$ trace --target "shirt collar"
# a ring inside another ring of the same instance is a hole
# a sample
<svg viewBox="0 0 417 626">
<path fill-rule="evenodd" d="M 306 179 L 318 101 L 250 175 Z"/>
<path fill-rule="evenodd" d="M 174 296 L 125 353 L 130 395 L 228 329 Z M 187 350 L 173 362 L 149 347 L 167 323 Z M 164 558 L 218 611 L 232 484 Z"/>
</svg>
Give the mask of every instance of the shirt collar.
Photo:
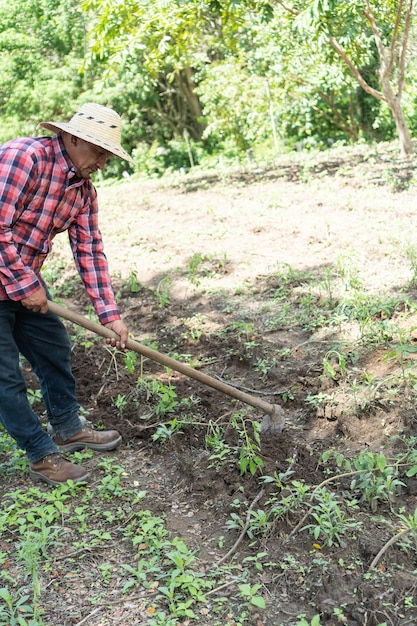
<svg viewBox="0 0 417 626">
<path fill-rule="evenodd" d="M 56 157 L 56 161 L 64 174 L 68 182 L 69 186 L 78 186 L 84 183 L 86 181 L 78 176 L 65 148 L 62 138 L 60 134 L 56 134 L 56 135 L 52 137 L 52 143 Z"/>
</svg>

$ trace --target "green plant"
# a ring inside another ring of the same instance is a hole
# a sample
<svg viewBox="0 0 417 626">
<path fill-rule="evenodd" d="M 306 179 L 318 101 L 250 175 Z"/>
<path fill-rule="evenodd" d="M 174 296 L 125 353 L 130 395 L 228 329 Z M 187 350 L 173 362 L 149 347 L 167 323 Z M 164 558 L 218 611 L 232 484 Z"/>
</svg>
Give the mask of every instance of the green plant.
<svg viewBox="0 0 417 626">
<path fill-rule="evenodd" d="M 137 272 L 136 270 L 132 270 L 126 280 L 126 285 L 130 292 L 133 293 L 138 293 L 140 289 L 141 285 L 140 280 L 139 282 Z"/>
<path fill-rule="evenodd" d="M 165 558 L 172 562 L 173 566 L 170 570 L 168 576 L 164 579 L 165 584 L 159 587 L 159 592 L 167 598 L 170 613 L 179 617 L 196 617 L 196 615 L 191 607 L 194 603 L 204 601 L 204 591 L 208 586 L 203 573 L 200 573 L 192 569 L 195 558 L 194 554 L 189 550 L 183 540 L 174 537 L 171 549 L 165 553 Z"/>
<path fill-rule="evenodd" d="M 266 609 L 265 599 L 257 592 L 263 587 L 259 584 L 250 585 L 249 583 L 244 583 L 238 585 L 239 592 L 246 602 L 252 605 L 262 609 Z"/>
<path fill-rule="evenodd" d="M 170 301 L 170 296 L 172 285 L 172 277 L 166 276 L 160 281 L 154 293 L 157 298 L 159 306 L 163 308 L 169 305 Z"/>
<path fill-rule="evenodd" d="M 6 586 L 0 589 L 0 598 L 4 604 L 0 606 L 0 626 L 43 626 L 43 622 L 39 616 L 35 614 L 35 610 L 28 601 L 30 600 L 30 595 L 22 593 L 21 588 L 13 595 Z"/>
<path fill-rule="evenodd" d="M 104 584 L 107 585 L 110 583 L 111 578 L 114 568 L 113 564 L 108 562 L 103 562 L 105 563 L 100 563 L 98 567 L 100 571 L 102 579 Z"/>
<path fill-rule="evenodd" d="M 31 407 L 36 403 L 42 401 L 43 399 L 41 390 L 39 389 L 34 390 L 28 387 L 27 391 L 28 399 Z"/>
<path fill-rule="evenodd" d="M 409 261 L 412 274 L 412 276 L 409 283 L 410 287 L 415 287 L 417 283 L 417 247 L 412 244 L 407 246 L 405 251 L 406 257 Z"/>
<path fill-rule="evenodd" d="M 166 423 L 159 424 L 156 429 L 155 433 L 153 433 L 152 438 L 153 441 L 158 441 L 165 442 L 172 438 L 173 434 L 180 434 L 183 432 L 181 429 L 184 424 L 177 419 L 178 418 L 174 418 Z"/>
<path fill-rule="evenodd" d="M 398 468 L 394 465 L 388 464 L 386 457 L 382 454 L 364 450 L 360 452 L 352 461 L 352 466 L 359 471 L 352 480 L 351 487 L 352 491 L 360 493 L 363 499 L 367 501 L 374 512 L 377 509 L 378 503 L 382 501 L 387 503 L 391 506 L 404 484 L 398 477 Z"/>
<path fill-rule="evenodd" d="M 295 626 L 321 626 L 320 614 L 316 614 L 309 622 L 306 618 L 305 614 L 301 614 L 297 616 L 299 621 L 295 622 Z"/>
<path fill-rule="evenodd" d="M 317 409 L 323 405 L 330 404 L 334 401 L 335 395 L 321 392 L 317 394 L 310 394 L 306 396 L 305 400 L 306 404 L 307 404 Z"/>
<path fill-rule="evenodd" d="M 210 419 L 205 436 L 205 443 L 206 447 L 211 453 L 208 460 L 212 462 L 209 467 L 214 467 L 218 472 L 226 461 L 232 462 L 236 454 L 236 450 L 230 444 L 225 441 L 225 430 L 217 424 L 214 424 Z"/>
<path fill-rule="evenodd" d="M 123 352 L 124 364 L 126 368 L 130 374 L 134 374 L 136 364 L 137 360 L 137 353 L 133 351 L 128 351 L 124 353 Z"/>
<path fill-rule="evenodd" d="M 253 538 L 256 536 L 265 536 L 270 528 L 270 524 L 267 513 L 261 509 L 254 510 L 252 508 L 249 512 L 249 523 L 246 532 L 249 538 Z M 234 512 L 232 512 L 229 520 L 226 521 L 226 527 L 230 530 L 242 530 L 245 525 L 240 515 Z M 240 507 L 241 503 L 237 500 L 234 506 Z"/>
<path fill-rule="evenodd" d="M 122 394 L 118 394 L 117 398 L 112 398 L 112 404 L 116 407 L 119 412 L 120 415 L 122 415 L 128 403 L 126 396 Z"/>
<path fill-rule="evenodd" d="M 255 371 L 257 371 L 261 374 L 263 381 L 267 378 L 269 371 L 275 367 L 277 363 L 277 359 L 275 358 L 270 359 L 264 358 L 260 358 L 255 361 L 254 366 Z"/>
<path fill-rule="evenodd" d="M 184 324 L 189 330 L 189 335 L 193 341 L 199 341 L 201 337 L 205 332 L 206 321 L 203 315 L 197 313 L 192 317 L 188 319 L 184 320 Z M 188 333 L 186 332 L 182 335 L 186 340 L 188 337 Z"/>
<path fill-rule="evenodd" d="M 323 360 L 324 369 L 327 374 L 332 380 L 336 380 L 340 377 L 344 378 L 346 374 L 346 370 L 347 360 L 346 356 L 337 351 L 333 349 L 328 351 L 325 356 Z"/>
<path fill-rule="evenodd" d="M 137 390 L 140 392 L 145 393 L 147 402 L 152 399 L 157 402 L 154 409 L 156 416 L 161 416 L 173 412 L 178 405 L 177 395 L 174 386 L 170 384 L 166 384 L 154 378 L 147 377 L 143 378 L 139 378 L 137 382 Z"/>
<path fill-rule="evenodd" d="M 400 512 L 398 513 L 398 517 L 404 527 L 412 537 L 413 541 L 413 546 L 417 555 L 417 507 L 413 513 L 405 514 L 404 509 L 400 509 Z"/>
<path fill-rule="evenodd" d="M 235 430 L 238 436 L 239 456 L 239 468 L 242 475 L 249 471 L 253 476 L 257 471 L 261 472 L 264 466 L 264 462 L 260 454 L 261 445 L 260 438 L 260 424 L 247 418 L 242 412 L 232 414 L 231 425 Z"/>
<path fill-rule="evenodd" d="M 191 283 L 196 286 L 200 285 L 201 280 L 199 274 L 198 276 L 198 271 L 201 265 L 208 260 L 207 256 L 200 253 L 194 253 L 188 263 L 186 272 Z"/>
<path fill-rule="evenodd" d="M 338 496 L 332 492 L 327 491 L 324 487 L 314 491 L 314 504 L 309 515 L 313 518 L 314 522 L 308 524 L 302 528 L 308 530 L 316 540 L 320 540 L 322 544 L 331 547 L 336 543 L 340 545 L 342 541 L 342 537 L 349 531 L 361 529 L 362 523 L 352 518 L 347 517 L 340 505 L 340 500 Z M 351 509 L 358 508 L 355 501 L 349 501 L 345 500 L 346 505 Z"/>
<path fill-rule="evenodd" d="M 127 476 L 124 468 L 119 465 L 114 463 L 115 459 L 111 458 L 102 460 L 99 464 L 99 467 L 104 471 L 104 475 L 101 479 L 97 489 L 99 495 L 102 500 L 110 501 L 115 497 L 120 497 L 124 495 L 124 487 L 122 483 L 123 476 Z"/>
</svg>

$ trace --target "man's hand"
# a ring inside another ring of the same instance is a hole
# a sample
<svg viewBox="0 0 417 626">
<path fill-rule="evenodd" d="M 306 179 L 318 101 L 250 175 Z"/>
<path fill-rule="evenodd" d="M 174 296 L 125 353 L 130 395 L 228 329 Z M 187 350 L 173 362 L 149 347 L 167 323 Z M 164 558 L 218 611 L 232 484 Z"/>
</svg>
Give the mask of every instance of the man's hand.
<svg viewBox="0 0 417 626">
<path fill-rule="evenodd" d="M 35 312 L 46 313 L 48 310 L 48 302 L 45 289 L 42 285 L 34 294 L 28 297 L 21 300 L 21 304 L 26 308 Z"/>
<path fill-rule="evenodd" d="M 108 323 L 103 326 L 110 329 L 119 335 L 120 339 L 110 338 L 106 339 L 107 343 L 113 346 L 123 350 L 126 348 L 126 344 L 128 337 L 129 333 L 127 327 L 122 320 L 115 320 L 115 321 Z"/>
</svg>

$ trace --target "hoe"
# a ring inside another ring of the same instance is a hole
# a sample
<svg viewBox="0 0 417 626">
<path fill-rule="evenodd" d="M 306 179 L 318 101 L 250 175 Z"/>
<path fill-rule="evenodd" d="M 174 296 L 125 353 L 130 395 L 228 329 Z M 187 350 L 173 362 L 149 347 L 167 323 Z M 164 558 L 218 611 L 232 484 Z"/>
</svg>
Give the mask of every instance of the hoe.
<svg viewBox="0 0 417 626">
<path fill-rule="evenodd" d="M 235 388 L 195 369 L 181 362 L 175 360 L 129 338 L 126 345 L 127 349 L 131 350 L 164 366 L 181 373 L 246 404 L 261 410 L 265 413 L 261 426 L 261 433 L 279 434 L 283 429 L 285 424 L 285 415 L 282 407 L 276 404 L 270 404 L 262 399 Z M 96 334 L 105 338 L 117 338 L 116 334 L 108 328 L 54 302 L 48 302 L 49 311 Z"/>
</svg>

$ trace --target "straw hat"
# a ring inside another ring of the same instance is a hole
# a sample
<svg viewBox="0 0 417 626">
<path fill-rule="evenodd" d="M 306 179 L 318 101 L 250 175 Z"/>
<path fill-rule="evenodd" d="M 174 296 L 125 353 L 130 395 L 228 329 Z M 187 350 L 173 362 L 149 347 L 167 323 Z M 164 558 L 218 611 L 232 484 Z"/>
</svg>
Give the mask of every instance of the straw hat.
<svg viewBox="0 0 417 626">
<path fill-rule="evenodd" d="M 40 126 L 53 132 L 57 133 L 64 131 L 102 148 L 117 156 L 122 158 L 133 164 L 133 160 L 121 146 L 121 118 L 115 111 L 107 107 L 93 103 L 85 103 L 71 119 L 68 123 L 58 122 L 41 122 Z"/>
</svg>

